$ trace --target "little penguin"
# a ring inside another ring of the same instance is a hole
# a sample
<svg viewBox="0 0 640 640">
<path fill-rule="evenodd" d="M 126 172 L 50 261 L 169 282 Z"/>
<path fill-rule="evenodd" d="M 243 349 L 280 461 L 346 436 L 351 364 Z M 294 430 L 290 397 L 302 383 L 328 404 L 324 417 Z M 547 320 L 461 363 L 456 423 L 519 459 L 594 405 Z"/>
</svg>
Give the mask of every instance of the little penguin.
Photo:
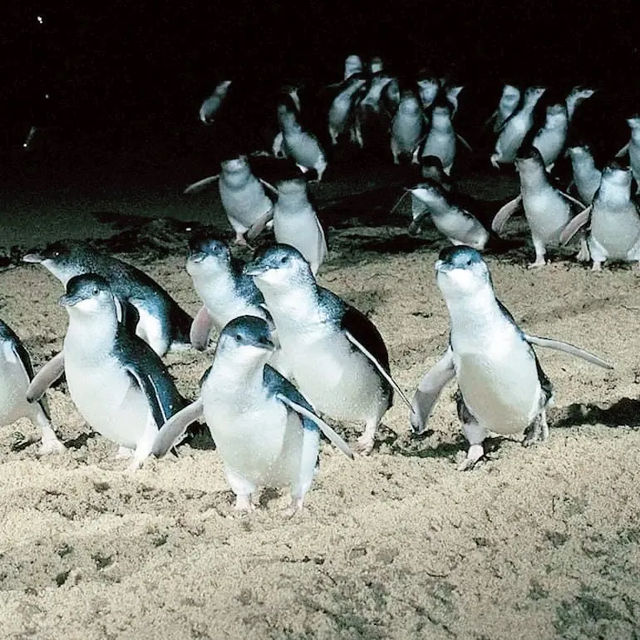
<svg viewBox="0 0 640 640">
<path fill-rule="evenodd" d="M 346 81 L 345 81 L 332 101 L 329 109 L 328 118 L 328 129 L 332 144 L 337 145 L 339 136 L 349 130 L 351 134 L 352 142 L 357 142 L 362 147 L 362 139 L 358 140 L 354 125 L 355 113 L 354 115 L 355 101 L 358 93 L 365 85 L 367 81 L 360 74 L 353 75 Z"/>
<path fill-rule="evenodd" d="M 394 79 L 382 70 L 372 75 L 364 97 L 356 103 L 354 129 L 356 140 L 362 148 L 366 139 L 368 145 L 377 141 L 388 127 L 389 123 L 388 117 L 389 115 L 382 103 L 383 91 Z"/>
<path fill-rule="evenodd" d="M 147 344 L 117 320 L 115 297 L 107 280 L 98 275 L 89 273 L 71 278 L 67 283 L 66 292 L 60 299 L 60 304 L 66 308 L 69 316 L 69 323 L 62 351 L 46 364 L 34 378 L 27 392 L 27 399 L 31 402 L 38 401 L 47 387 L 65 372 L 70 395 L 79 412 L 91 428 L 120 446 L 120 454 L 133 454 L 131 469 L 137 468 L 149 455 L 160 427 L 185 404 L 161 359 Z"/>
<path fill-rule="evenodd" d="M 233 81 L 227 80 L 219 83 L 212 94 L 204 100 L 200 108 L 199 115 L 201 121 L 206 125 L 210 125 L 213 123 L 215 116 L 220 109 L 226 97 L 232 82 Z"/>
<path fill-rule="evenodd" d="M 569 154 L 572 166 L 573 182 L 582 203 L 587 207 L 593 200 L 594 196 L 600 185 L 602 175 L 602 171 L 596 167 L 595 162 L 589 145 L 576 145 L 568 148 Z"/>
<path fill-rule="evenodd" d="M 521 97 L 521 92 L 519 88 L 513 85 L 507 83 L 503 87 L 502 93 L 496 110 L 488 119 L 485 124 L 487 126 L 493 121 L 493 129 L 494 133 L 498 133 L 506 121 L 514 112 L 517 107 Z"/>
<path fill-rule="evenodd" d="M 628 126 L 630 127 L 631 135 L 629 142 L 618 155 L 619 156 L 626 150 L 628 152 L 631 169 L 634 179 L 636 180 L 637 186 L 636 192 L 640 192 L 640 115 L 635 115 L 632 117 L 627 119 Z"/>
<path fill-rule="evenodd" d="M 39 451 L 40 455 L 63 451 L 64 447 L 57 437 L 51 425 L 49 408 L 46 398 L 41 398 L 37 403 L 29 403 L 26 398 L 27 389 L 34 376 L 31 360 L 27 351 L 20 339 L 6 323 L 0 321 L 0 426 L 7 426 L 21 418 L 27 418 L 41 430 L 41 445 Z"/>
<path fill-rule="evenodd" d="M 311 169 L 315 169 L 317 174 L 317 181 L 320 182 L 328 165 L 324 150 L 316 136 L 303 128 L 294 112 L 289 111 L 281 115 L 281 122 L 283 141 L 283 149 L 287 157 L 291 158 L 304 174 Z"/>
<path fill-rule="evenodd" d="M 408 229 L 411 234 L 419 232 L 421 223 L 425 216 L 429 216 L 438 230 L 455 245 L 464 244 L 479 250 L 485 249 L 491 234 L 475 216 L 463 207 L 456 204 L 452 195 L 434 180 L 426 179 L 409 190 L 414 198 L 425 207 L 421 212 L 414 208 L 413 221 Z"/>
<path fill-rule="evenodd" d="M 551 183 L 539 151 L 533 145 L 521 147 L 516 160 L 516 167 L 519 173 L 521 195 L 505 205 L 497 213 L 492 224 L 493 231 L 499 234 L 506 222 L 521 202 L 529 225 L 536 256 L 536 260 L 528 266 L 534 268 L 546 265 L 545 257 L 547 245 L 555 245 L 559 243 L 561 233 L 571 219 L 572 211 L 582 210 L 582 204 L 554 187 Z M 588 259 L 588 254 L 584 256 L 587 247 L 583 246 L 578 256 L 580 260 Z"/>
<path fill-rule="evenodd" d="M 504 123 L 499 133 L 494 152 L 490 159 L 493 166 L 498 169 L 501 163 L 513 163 L 526 135 L 533 125 L 533 111 L 536 104 L 545 91 L 543 87 L 529 87 L 525 92 L 520 108 L 515 110 L 512 114 Z"/>
<path fill-rule="evenodd" d="M 317 285 L 308 263 L 296 248 L 285 245 L 276 245 L 256 254 L 256 258 L 245 267 L 245 273 L 254 277 L 256 284 L 263 294 L 277 331 L 284 357 L 299 388 L 315 409 L 337 420 L 365 421 L 365 430 L 354 448 L 363 455 L 370 453 L 373 447 L 377 426 L 392 403 L 393 389 L 404 395 L 391 377 L 387 350 L 379 331 L 368 318 L 331 292 Z"/>
<path fill-rule="evenodd" d="M 327 246 L 323 229 L 308 198 L 307 191 L 307 182 L 303 179 L 280 180 L 277 185 L 278 197 L 273 210 L 273 226 L 276 242 L 280 244 L 287 244 L 296 248 L 309 263 L 314 277 L 327 255 Z"/>
<path fill-rule="evenodd" d="M 264 307 L 264 298 L 251 277 L 242 273 L 243 263 L 232 256 L 228 246 L 224 242 L 208 236 L 202 237 L 194 236 L 189 243 L 190 251 L 186 266 L 187 271 L 192 278 L 195 289 L 203 303 L 194 320 L 191 329 L 191 344 L 198 350 L 206 350 L 210 332 L 214 327 L 219 331 L 234 318 L 244 315 L 254 316 L 266 319 L 268 315 Z"/>
<path fill-rule="evenodd" d="M 640 267 L 640 204 L 631 196 L 632 175 L 629 169 L 621 166 L 616 162 L 612 162 L 604 169 L 600 186 L 594 197 L 592 204 L 574 218 L 561 233 L 560 241 L 565 245 L 581 227 L 588 225 L 587 243 L 592 262 L 592 270 L 601 271 L 602 265 L 606 260 L 635 262 Z"/>
<path fill-rule="evenodd" d="M 565 103 L 567 111 L 568 120 L 571 121 L 578 106 L 583 102 L 594 95 L 596 91 L 592 88 L 578 86 L 573 88 L 566 98 Z"/>
<path fill-rule="evenodd" d="M 466 458 L 459 468 L 463 470 L 472 468 L 484 454 L 482 443 L 490 431 L 505 436 L 525 432 L 524 445 L 548 438 L 546 410 L 553 398 L 552 385 L 540 366 L 532 345 L 556 349 L 582 358 L 604 368 L 613 368 L 597 356 L 564 342 L 527 335 L 520 329 L 507 309 L 496 299 L 488 267 L 478 252 L 470 247 L 461 246 L 443 249 L 435 266 L 437 283 L 441 291 L 450 316 L 449 346 L 445 354 L 423 377 L 413 398 L 413 411 L 410 418 L 413 431 L 418 434 L 425 431 L 430 414 L 444 386 L 455 377 L 458 385 L 457 403 L 459 416 L 464 434 L 470 445 Z"/>
<path fill-rule="evenodd" d="M 267 322 L 254 316 L 240 316 L 224 327 L 217 345 L 212 365 L 202 378 L 200 398 L 174 415 L 160 430 L 153 447 L 155 455 L 163 455 L 176 441 L 190 423 L 204 416 L 224 465 L 224 474 L 236 498 L 235 509 L 241 511 L 253 511 L 258 488 L 289 486 L 291 495 L 290 515 L 302 510 L 304 499 L 317 470 L 320 430 L 349 457 L 354 457 L 347 444 L 323 421 L 315 414 L 311 406 L 296 388 L 267 363 L 274 346 Z"/>
<path fill-rule="evenodd" d="M 128 323 L 126 315 L 133 313 L 138 318 L 129 318 L 135 328 L 136 334 L 146 341 L 158 355 L 163 356 L 171 349 L 181 349 L 189 346 L 189 335 L 192 319 L 161 286 L 145 273 L 130 264 L 101 252 L 84 243 L 72 242 L 56 242 L 49 245 L 42 251 L 32 250 L 23 257 L 23 261 L 42 265 L 66 286 L 72 277 L 92 272 L 107 280 L 117 301 L 119 317 Z"/>
<path fill-rule="evenodd" d="M 229 222 L 235 233 L 235 243 L 239 245 L 247 245 L 245 235 L 251 226 L 261 217 L 270 212 L 273 204 L 265 192 L 264 187 L 271 185 L 253 175 L 247 156 L 241 155 L 221 162 L 221 173 L 201 180 L 188 186 L 183 193 L 196 193 L 217 180 L 222 204 Z"/>
<path fill-rule="evenodd" d="M 546 167 L 551 170 L 557 159 L 564 148 L 566 142 L 568 126 L 568 122 L 567 109 L 564 103 L 548 105 L 546 111 L 546 117 L 544 125 L 536 134 L 533 139 L 533 144 L 539 151 Z"/>
<path fill-rule="evenodd" d="M 431 120 L 429 129 L 421 149 L 420 156 L 434 156 L 440 159 L 445 173 L 449 176 L 456 156 L 456 135 L 452 123 L 452 109 L 448 101 L 435 101 L 431 115 Z"/>
<path fill-rule="evenodd" d="M 404 91 L 401 95 L 399 104 L 391 125 L 391 132 L 390 145 L 394 163 L 399 164 L 400 155 L 406 155 L 413 156 L 422 139 L 426 123 L 424 114 L 416 96 L 412 91 Z"/>
<path fill-rule="evenodd" d="M 440 91 L 441 87 L 440 81 L 436 78 L 428 75 L 420 74 L 420 75 L 424 76 L 417 80 L 418 93 L 419 95 L 423 111 L 429 111 Z"/>
<path fill-rule="evenodd" d="M 349 54 L 345 60 L 344 69 L 344 80 L 349 79 L 352 75 L 364 72 L 363 71 L 363 64 L 361 59 L 359 55 L 355 54 Z"/>
</svg>

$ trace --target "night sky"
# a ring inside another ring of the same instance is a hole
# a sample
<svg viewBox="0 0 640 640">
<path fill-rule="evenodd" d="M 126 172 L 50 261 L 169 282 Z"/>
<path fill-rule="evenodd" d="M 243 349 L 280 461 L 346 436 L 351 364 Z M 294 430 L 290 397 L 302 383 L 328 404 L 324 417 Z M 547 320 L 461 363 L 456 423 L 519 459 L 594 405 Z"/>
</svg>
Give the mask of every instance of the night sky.
<svg viewBox="0 0 640 640">
<path fill-rule="evenodd" d="M 353 51 L 365 57 L 381 54 L 395 72 L 410 74 L 423 66 L 448 74 L 479 90 L 509 79 L 525 83 L 544 82 L 588 83 L 613 86 L 639 84 L 638 13 L 632 0 L 596 3 L 541 0 L 512 2 L 479 0 L 431 2 L 398 1 L 385 3 L 311 2 L 257 2 L 253 0 L 194 2 L 117 1 L 95 5 L 74 0 L 43 3 L 13 2 L 3 9 L 2 65 L 6 84 L 0 100 L 6 128 L 3 141 L 12 145 L 30 123 L 87 129 L 139 120 L 173 122 L 196 119 L 199 104 L 219 80 L 229 77 L 275 88 L 281 80 L 301 78 L 320 83 L 340 79 L 344 57 Z"/>
</svg>

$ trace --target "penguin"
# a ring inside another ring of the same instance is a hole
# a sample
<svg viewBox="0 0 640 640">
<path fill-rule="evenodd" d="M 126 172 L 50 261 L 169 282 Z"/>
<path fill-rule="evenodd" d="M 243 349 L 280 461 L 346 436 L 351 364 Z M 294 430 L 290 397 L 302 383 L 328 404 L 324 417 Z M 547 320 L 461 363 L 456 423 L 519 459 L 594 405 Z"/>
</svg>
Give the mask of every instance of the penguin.
<svg viewBox="0 0 640 640">
<path fill-rule="evenodd" d="M 420 156 L 435 156 L 440 159 L 445 173 L 449 176 L 456 156 L 456 135 L 452 123 L 452 109 L 447 100 L 437 101 L 433 105 L 429 130 L 422 146 Z"/>
<path fill-rule="evenodd" d="M 228 245 L 222 241 L 209 237 L 193 236 L 188 244 L 190 250 L 186 265 L 186 269 L 193 281 L 194 287 L 203 303 L 193 322 L 190 335 L 192 347 L 202 351 L 207 348 L 210 332 L 214 327 L 219 333 L 224 326 L 234 318 L 245 315 L 267 319 L 268 315 L 264 307 L 264 298 L 254 283 L 252 278 L 242 273 L 243 264 L 231 255 Z"/>
<path fill-rule="evenodd" d="M 456 205 L 450 195 L 437 182 L 427 179 L 410 189 L 411 195 L 426 207 L 422 213 L 415 215 L 408 232 L 414 234 L 419 232 L 421 221 L 425 216 L 429 216 L 438 230 L 454 245 L 463 244 L 471 246 L 482 251 L 486 246 L 490 236 L 489 232 L 473 214 L 461 207 Z"/>
<path fill-rule="evenodd" d="M 577 86 L 573 88 L 566 98 L 565 103 L 567 112 L 568 122 L 572 120 L 577 108 L 581 103 L 590 98 L 595 94 L 595 90 L 590 88 Z"/>
<path fill-rule="evenodd" d="M 293 93 L 289 91 L 282 91 L 277 102 L 276 115 L 278 126 L 278 132 L 274 138 L 272 145 L 272 153 L 277 158 L 285 158 L 286 154 L 284 147 L 283 129 L 288 118 L 299 119 L 300 115 L 300 101 L 297 92 Z"/>
<path fill-rule="evenodd" d="M 185 194 L 196 193 L 217 180 L 222 204 L 228 220 L 236 235 L 234 241 L 236 245 L 247 246 L 245 234 L 257 219 L 269 213 L 273 205 L 265 191 L 265 186 L 272 189 L 270 185 L 253 174 L 246 156 L 241 155 L 234 158 L 223 160 L 220 165 L 221 169 L 220 174 L 203 179 L 188 186 L 185 190 Z"/>
<path fill-rule="evenodd" d="M 29 403 L 26 398 L 26 393 L 29 385 L 34 376 L 31 360 L 28 352 L 17 335 L 7 324 L 0 320 L 0 426 L 7 426 L 21 418 L 27 418 L 41 430 L 41 444 L 38 454 L 43 455 L 64 451 L 64 445 L 59 441 L 51 424 L 48 403 L 44 397 L 35 403 Z"/>
<path fill-rule="evenodd" d="M 310 265 L 312 273 L 316 275 L 327 254 L 327 246 L 323 229 L 311 204 L 308 199 L 306 181 L 302 179 L 280 180 L 277 185 L 278 197 L 273 210 L 273 226 L 276 243 L 292 245 L 300 252 Z"/>
<path fill-rule="evenodd" d="M 413 155 L 422 140 L 426 122 L 424 115 L 417 98 L 412 91 L 407 90 L 402 93 L 396 113 L 392 121 L 390 143 L 394 164 L 399 164 L 399 155 Z"/>
<path fill-rule="evenodd" d="M 422 108 L 425 112 L 429 111 L 437 96 L 440 91 L 441 87 L 440 81 L 436 78 L 428 75 L 420 74 L 421 78 L 417 80 L 418 92 Z"/>
<path fill-rule="evenodd" d="M 354 127 L 354 108 L 358 92 L 364 87 L 367 82 L 365 78 L 358 74 L 350 75 L 348 80 L 344 82 L 339 91 L 332 101 L 329 109 L 328 118 L 328 128 L 332 145 L 337 145 L 339 136 L 349 130 L 351 134 L 351 142 L 357 142 L 361 147 L 363 146 L 362 139 L 359 138 Z"/>
<path fill-rule="evenodd" d="M 501 129 L 509 117 L 513 114 L 519 103 L 521 98 L 521 92 L 519 88 L 510 84 L 504 84 L 502 92 L 497 108 L 487 120 L 485 126 L 493 122 L 493 132 L 498 133 Z"/>
<path fill-rule="evenodd" d="M 294 112 L 289 111 L 282 114 L 281 122 L 283 141 L 283 149 L 287 157 L 291 158 L 304 174 L 311 169 L 315 169 L 317 174 L 317 181 L 320 182 L 328 165 L 325 153 L 319 141 L 311 132 L 304 130 Z"/>
<path fill-rule="evenodd" d="M 369 82 L 365 95 L 355 104 L 355 119 L 354 126 L 355 136 L 359 145 L 363 148 L 366 138 L 368 147 L 373 140 L 374 144 L 382 132 L 388 130 L 389 120 L 389 115 L 382 103 L 383 90 L 394 80 L 382 70 L 373 74 Z"/>
<path fill-rule="evenodd" d="M 215 116 L 220 109 L 226 97 L 232 82 L 231 80 L 226 80 L 219 83 L 212 94 L 202 102 L 199 112 L 199 118 L 205 125 L 209 125 L 213 124 Z"/>
<path fill-rule="evenodd" d="M 224 466 L 224 474 L 236 498 L 235 510 L 250 511 L 255 508 L 251 497 L 257 498 L 258 487 L 290 487 L 291 501 L 288 516 L 302 510 L 305 496 L 317 470 L 320 430 L 349 457 L 354 457 L 347 444 L 323 421 L 315 414 L 311 406 L 296 388 L 266 362 L 274 348 L 268 323 L 254 316 L 239 316 L 224 327 L 217 345 L 212 365 L 202 378 L 200 397 L 172 417 L 158 432 L 153 448 L 155 455 L 164 455 L 190 423 L 204 416 Z"/>
<path fill-rule="evenodd" d="M 355 444 L 356 451 L 364 455 L 369 454 L 373 448 L 377 426 L 392 403 L 394 388 L 408 402 L 390 375 L 388 353 L 381 335 L 369 319 L 330 291 L 317 285 L 308 263 L 295 248 L 285 245 L 276 245 L 258 253 L 253 261 L 246 265 L 245 273 L 254 277 L 256 284 L 263 294 L 274 323 L 285 359 L 299 388 L 315 409 L 337 420 L 364 421 L 366 425 L 364 433 Z"/>
<path fill-rule="evenodd" d="M 464 85 L 446 85 L 443 87 L 444 91 L 444 96 L 451 107 L 451 119 L 453 119 L 457 112 L 459 104 L 459 94 L 464 90 Z"/>
<path fill-rule="evenodd" d="M 544 125 L 534 136 L 532 144 L 537 148 L 540 153 L 546 168 L 550 171 L 564 148 L 567 138 L 568 122 L 567 109 L 564 103 L 549 104 L 546 109 L 546 117 Z"/>
<path fill-rule="evenodd" d="M 533 111 L 536 104 L 545 91 L 543 87 L 530 87 L 525 91 L 520 108 L 515 110 L 512 114 L 504 123 L 499 133 L 494 152 L 490 159 L 493 166 L 498 169 L 501 163 L 506 164 L 514 162 L 517 153 L 526 135 L 533 125 Z"/>
<path fill-rule="evenodd" d="M 84 243 L 74 242 L 56 242 L 49 245 L 42 251 L 32 250 L 22 257 L 24 262 L 41 264 L 65 286 L 72 277 L 87 273 L 94 273 L 108 280 L 118 304 L 120 317 L 126 322 L 131 322 L 137 335 L 147 342 L 158 355 L 163 356 L 170 350 L 180 349 L 190 346 L 189 335 L 192 319 L 173 299 L 164 289 L 149 276 L 132 265 L 97 250 Z M 133 312 L 136 317 L 128 320 L 124 316 Z"/>
<path fill-rule="evenodd" d="M 413 432 L 419 434 L 425 431 L 430 414 L 441 391 L 448 382 L 455 378 L 458 384 L 457 405 L 463 431 L 470 446 L 466 457 L 459 470 L 471 469 L 484 454 L 482 443 L 490 431 L 502 435 L 513 435 L 525 432 L 524 445 L 548 438 L 546 410 L 553 400 L 553 389 L 538 360 L 532 345 L 556 349 L 582 358 L 603 368 L 612 369 L 611 365 L 594 355 L 567 343 L 525 334 L 518 326 L 513 317 L 496 297 L 488 267 L 478 252 L 471 247 L 459 246 L 443 249 L 435 266 L 437 284 L 442 294 L 450 316 L 449 346 L 445 354 L 423 377 L 413 397 L 410 421 Z"/>
<path fill-rule="evenodd" d="M 622 155 L 624 151 L 628 151 L 630 165 L 633 176 L 636 181 L 636 193 L 640 192 L 640 115 L 635 115 L 627 120 L 628 126 L 630 127 L 631 135 L 629 142 L 617 155 L 618 156 Z"/>
<path fill-rule="evenodd" d="M 592 271 L 601 271 L 603 263 L 607 260 L 617 260 L 635 262 L 640 266 L 640 204 L 631 196 L 632 176 L 630 170 L 621 166 L 616 162 L 611 162 L 603 171 L 600 187 L 596 193 L 591 205 L 575 217 L 562 232 L 560 239 L 561 243 L 567 244 L 574 234 L 582 227 L 590 224 L 587 234 L 587 243 L 592 262 Z"/>
<path fill-rule="evenodd" d="M 344 80 L 348 80 L 352 75 L 364 72 L 363 71 L 363 64 L 360 56 L 355 54 L 351 54 L 345 59 L 344 70 Z"/>
<path fill-rule="evenodd" d="M 131 470 L 138 468 L 151 452 L 159 428 L 175 413 L 183 408 L 185 404 L 161 359 L 147 344 L 117 320 L 115 297 L 107 280 L 96 274 L 89 273 L 73 277 L 67 282 L 66 292 L 58 301 L 68 311 L 69 323 L 61 352 L 45 365 L 31 383 L 27 391 L 27 399 L 31 402 L 39 401 L 45 389 L 65 372 L 70 395 L 79 412 L 91 428 L 121 446 L 119 455 L 132 454 Z"/>
<path fill-rule="evenodd" d="M 561 233 L 571 218 L 572 212 L 583 208 L 581 203 L 560 191 L 551 184 L 540 153 L 533 145 L 521 147 L 516 160 L 516 167 L 519 173 L 521 195 L 502 207 L 493 220 L 492 230 L 499 235 L 507 220 L 515 211 L 521 202 L 530 228 L 536 256 L 536 261 L 530 264 L 528 268 L 537 268 L 547 264 L 545 258 L 546 246 L 558 244 Z M 584 261 L 586 248 L 583 243 L 578 259 Z"/>
<path fill-rule="evenodd" d="M 568 150 L 572 166 L 573 182 L 580 199 L 585 206 L 590 205 L 593 200 L 594 196 L 600 185 L 602 175 L 602 171 L 596 167 L 595 162 L 589 145 L 576 145 L 568 148 Z"/>
</svg>

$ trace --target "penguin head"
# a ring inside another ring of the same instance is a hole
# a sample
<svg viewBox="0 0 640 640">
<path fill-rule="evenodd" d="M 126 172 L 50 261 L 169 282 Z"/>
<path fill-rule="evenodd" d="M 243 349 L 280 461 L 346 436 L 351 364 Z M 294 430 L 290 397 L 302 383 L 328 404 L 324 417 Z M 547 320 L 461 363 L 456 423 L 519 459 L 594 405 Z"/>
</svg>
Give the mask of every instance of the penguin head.
<svg viewBox="0 0 640 640">
<path fill-rule="evenodd" d="M 545 92 L 546 88 L 539 86 L 531 86 L 526 89 L 525 94 L 525 100 L 528 102 L 533 102 L 538 100 Z"/>
<path fill-rule="evenodd" d="M 632 174 L 630 168 L 621 164 L 617 161 L 611 161 L 604 169 L 602 175 L 601 188 L 613 187 L 617 187 L 626 189 L 630 189 L 632 180 Z"/>
<path fill-rule="evenodd" d="M 306 194 L 307 188 L 307 184 L 305 178 L 294 177 L 296 178 L 290 178 L 279 180 L 277 184 L 278 196 L 288 196 L 297 195 L 295 196 Z"/>
<path fill-rule="evenodd" d="M 408 116 L 418 115 L 421 110 L 419 102 L 413 91 L 407 90 L 402 92 L 398 109 L 401 114 Z"/>
<path fill-rule="evenodd" d="M 590 148 L 588 144 L 577 144 L 568 148 L 568 152 L 571 158 L 577 160 L 583 159 L 591 155 Z"/>
<path fill-rule="evenodd" d="M 229 270 L 231 263 L 231 254 L 228 246 L 224 241 L 218 240 L 212 237 L 192 237 L 189 242 L 189 254 L 186 266 L 187 271 L 190 275 L 205 274 L 208 276 L 212 276 L 220 272 Z"/>
<path fill-rule="evenodd" d="M 23 261 L 29 263 L 36 263 L 41 264 L 54 275 L 64 282 L 68 281 L 73 275 L 77 275 L 79 270 L 86 270 L 87 263 L 91 264 L 93 252 L 81 243 L 67 242 L 58 241 L 48 245 L 42 250 L 31 250 L 23 256 Z"/>
<path fill-rule="evenodd" d="M 351 54 L 345 59 L 344 74 L 344 79 L 348 78 L 355 73 L 362 72 L 363 68 L 363 64 L 361 59 L 359 55 L 355 54 Z"/>
<path fill-rule="evenodd" d="M 505 84 L 503 88 L 501 100 L 502 101 L 507 104 L 515 104 L 519 101 L 521 93 L 519 88 L 511 84 Z"/>
<path fill-rule="evenodd" d="M 369 65 L 370 72 L 373 74 L 380 72 L 384 69 L 384 64 L 382 58 L 379 56 L 375 56 L 371 58 Z"/>
<path fill-rule="evenodd" d="M 435 264 L 437 283 L 445 298 L 458 298 L 473 295 L 486 285 L 492 286 L 488 267 L 478 251 L 468 246 L 460 245 L 453 247 L 449 247 L 442 250 Z"/>
<path fill-rule="evenodd" d="M 523 174 L 537 173 L 545 170 L 542 157 L 538 149 L 532 144 L 523 144 L 519 149 L 515 161 L 515 166 L 519 173 Z"/>
<path fill-rule="evenodd" d="M 596 90 L 588 87 L 576 86 L 571 91 L 567 99 L 576 100 L 585 100 L 591 97 L 595 94 Z"/>
<path fill-rule="evenodd" d="M 429 156 L 424 156 L 420 159 L 421 173 L 422 177 L 426 179 L 430 179 L 435 181 L 442 185 L 443 183 L 448 184 L 449 182 L 449 177 L 444 172 L 442 162 L 440 158 L 436 156 L 428 155 Z"/>
<path fill-rule="evenodd" d="M 277 244 L 257 252 L 253 260 L 245 266 L 244 273 L 253 277 L 259 289 L 265 286 L 274 289 L 289 289 L 292 285 L 316 283 L 309 264 L 298 250 L 289 245 Z"/>
<path fill-rule="evenodd" d="M 107 309 L 114 309 L 114 299 L 109 284 L 105 279 L 98 275 L 90 273 L 72 277 L 68 282 L 66 286 L 66 293 L 58 299 L 60 305 L 66 307 L 69 313 L 76 312 L 87 314 L 98 314 L 103 312 Z"/>
<path fill-rule="evenodd" d="M 275 348 L 272 338 L 272 334 L 268 324 L 264 319 L 253 316 L 240 316 L 230 321 L 222 330 L 216 349 L 216 356 L 228 352 L 232 352 L 234 362 L 244 364 L 255 361 L 268 358 Z"/>
<path fill-rule="evenodd" d="M 221 168 L 222 172 L 226 174 L 241 173 L 247 172 L 249 169 L 247 157 L 244 155 L 240 155 L 233 158 L 223 160 L 221 163 Z"/>
<path fill-rule="evenodd" d="M 628 126 L 633 130 L 640 128 L 640 114 L 635 113 L 632 117 L 631 117 L 627 119 Z"/>
<path fill-rule="evenodd" d="M 568 117 L 566 107 L 564 103 L 556 103 L 547 106 L 546 111 L 546 116 L 547 126 L 559 126 L 567 121 Z"/>
</svg>

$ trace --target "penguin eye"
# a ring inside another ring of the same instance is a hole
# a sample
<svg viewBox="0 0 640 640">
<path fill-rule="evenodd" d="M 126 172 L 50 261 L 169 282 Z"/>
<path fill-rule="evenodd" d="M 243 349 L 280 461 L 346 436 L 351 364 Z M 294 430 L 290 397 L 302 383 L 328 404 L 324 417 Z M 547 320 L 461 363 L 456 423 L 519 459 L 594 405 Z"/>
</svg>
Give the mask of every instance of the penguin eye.
<svg viewBox="0 0 640 640">
<path fill-rule="evenodd" d="M 52 257 L 55 258 L 60 256 L 60 252 L 59 251 L 55 251 L 52 253 Z"/>
<path fill-rule="evenodd" d="M 239 334 L 236 334 L 235 338 L 236 342 L 241 342 L 242 338 L 243 337 Z"/>
<path fill-rule="evenodd" d="M 287 256 L 282 256 L 280 260 L 281 264 L 287 264 L 289 261 L 289 257 Z"/>
<path fill-rule="evenodd" d="M 469 257 L 466 261 L 466 266 L 471 266 L 472 261 L 471 260 Z"/>
<path fill-rule="evenodd" d="M 94 287 L 92 292 L 94 296 L 95 295 L 98 295 L 99 291 L 100 290 L 96 287 Z"/>
</svg>

